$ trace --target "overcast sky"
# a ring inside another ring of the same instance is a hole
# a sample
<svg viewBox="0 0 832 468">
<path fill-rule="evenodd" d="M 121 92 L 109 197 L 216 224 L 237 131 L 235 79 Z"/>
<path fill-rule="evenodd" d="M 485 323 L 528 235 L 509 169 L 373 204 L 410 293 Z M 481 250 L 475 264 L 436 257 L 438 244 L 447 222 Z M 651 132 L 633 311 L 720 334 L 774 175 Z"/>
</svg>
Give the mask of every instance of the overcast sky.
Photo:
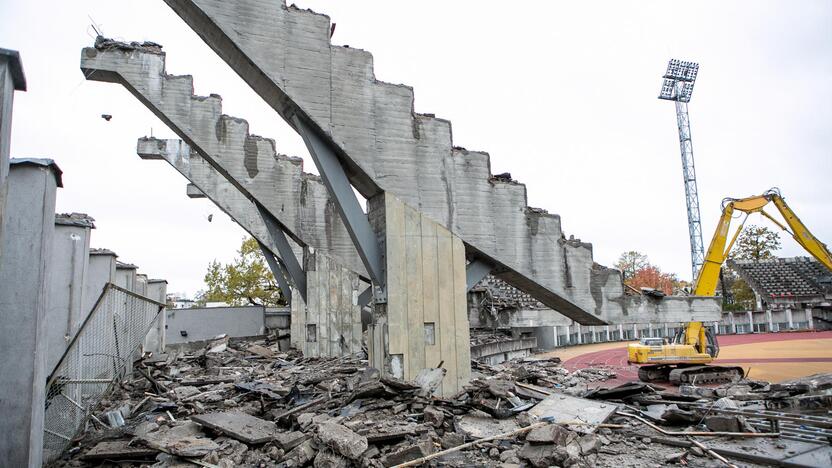
<svg viewBox="0 0 832 468">
<path fill-rule="evenodd" d="M 561 215 L 564 232 L 593 244 L 596 262 L 610 266 L 624 250 L 640 250 L 662 269 L 690 277 L 689 242 L 674 105 L 656 98 L 669 57 L 700 62 L 700 72 L 689 108 L 706 246 L 718 219 L 722 198 L 749 196 L 776 185 L 818 238 L 832 245 L 832 184 L 832 1 L 605 1 L 561 2 L 297 0 L 297 5 L 327 14 L 338 24 L 332 41 L 373 52 L 377 79 L 414 86 L 416 110 L 452 120 L 455 145 L 490 152 L 493 173 L 509 172 L 528 187 L 529 204 Z M 53 157 L 64 171 L 64 188 L 58 192 L 58 211 L 86 212 L 97 220 L 91 246 L 111 249 L 152 277 L 167 278 L 170 291 L 197 292 L 209 261 L 232 259 L 245 233 L 208 201 L 185 197 L 186 180 L 164 161 L 141 161 L 134 151 L 140 136 L 176 137 L 120 85 L 85 81 L 79 69 L 80 48 L 93 44 L 91 17 L 106 36 L 127 40 L 151 40 L 165 46 L 168 73 L 193 75 L 197 94 L 222 94 L 225 113 L 249 120 L 252 133 L 275 138 L 280 152 L 304 157 L 308 171 L 317 172 L 299 137 L 160 0 L 48 1 L 0 0 L 0 46 L 21 51 L 29 92 L 15 94 L 12 157 Z M 784 238 L 782 256 L 805 255 L 792 241 Z M 100 114 L 113 115 L 107 123 Z"/>
</svg>

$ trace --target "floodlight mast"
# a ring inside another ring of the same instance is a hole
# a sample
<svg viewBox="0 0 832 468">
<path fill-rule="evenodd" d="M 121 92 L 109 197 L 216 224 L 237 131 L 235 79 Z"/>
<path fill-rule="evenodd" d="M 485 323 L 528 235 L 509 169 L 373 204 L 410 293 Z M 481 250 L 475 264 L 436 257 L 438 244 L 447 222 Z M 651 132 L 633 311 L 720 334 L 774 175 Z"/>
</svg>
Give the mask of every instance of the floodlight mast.
<svg viewBox="0 0 832 468">
<path fill-rule="evenodd" d="M 696 281 L 698 273 L 704 262 L 704 248 L 703 244 L 698 193 L 687 104 L 690 101 L 699 66 L 697 63 L 671 59 L 668 64 L 659 98 L 675 102 L 680 147 L 683 169 L 683 178 L 685 189 L 691 251 L 692 275 L 692 281 Z"/>
</svg>

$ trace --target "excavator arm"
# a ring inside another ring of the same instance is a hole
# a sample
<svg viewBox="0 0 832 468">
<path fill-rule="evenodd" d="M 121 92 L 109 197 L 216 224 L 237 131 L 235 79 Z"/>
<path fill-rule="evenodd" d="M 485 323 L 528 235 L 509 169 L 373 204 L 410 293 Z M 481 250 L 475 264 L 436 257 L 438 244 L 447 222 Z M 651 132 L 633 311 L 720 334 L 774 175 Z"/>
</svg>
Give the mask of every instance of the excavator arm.
<svg viewBox="0 0 832 468">
<path fill-rule="evenodd" d="M 832 255 L 827 246 L 816 238 L 790 208 L 779 194 L 775 193 L 772 196 L 772 200 L 791 229 L 790 233 L 795 240 L 808 252 L 828 269 L 832 272 Z M 776 223 L 782 228 L 788 232 L 780 223 Z M 763 212 L 769 219 L 775 220 Z"/>
<path fill-rule="evenodd" d="M 762 195 L 739 199 L 726 199 L 723 204 L 723 211 L 711 242 L 703 265 L 696 279 L 693 294 L 701 296 L 714 296 L 721 269 L 743 227 L 748 214 L 759 212 L 789 234 L 808 252 L 821 263 L 832 271 L 832 255 L 826 246 L 815 237 L 789 207 L 777 189 L 771 189 Z M 728 234 L 732 218 L 735 211 L 744 212 L 746 216 L 731 238 L 728 243 Z M 787 227 L 767 213 L 762 209 L 770 202 L 776 206 L 786 222 Z"/>
</svg>

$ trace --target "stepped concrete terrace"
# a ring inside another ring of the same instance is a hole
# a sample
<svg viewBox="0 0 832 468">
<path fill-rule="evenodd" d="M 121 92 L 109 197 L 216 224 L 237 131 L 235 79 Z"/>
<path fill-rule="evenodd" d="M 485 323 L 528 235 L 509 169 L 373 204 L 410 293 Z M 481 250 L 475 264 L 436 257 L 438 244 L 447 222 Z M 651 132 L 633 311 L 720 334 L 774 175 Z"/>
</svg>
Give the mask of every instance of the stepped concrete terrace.
<svg viewBox="0 0 832 468">
<path fill-rule="evenodd" d="M 382 191 L 389 191 L 463 238 L 469 254 L 493 262 L 496 275 L 561 313 L 583 324 L 627 320 L 628 308 L 624 301 L 620 275 L 594 271 L 590 244 L 573 245 L 564 240 L 559 217 L 527 206 L 525 186 L 509 179 L 492 177 L 488 153 L 467 150 L 453 146 L 450 122 L 427 114 L 415 114 L 413 88 L 379 81 L 375 78 L 372 55 L 368 51 L 330 44 L 330 17 L 291 6 L 280 0 L 164 0 L 188 25 L 294 128 L 297 117 L 326 140 L 340 158 L 354 186 L 368 199 Z M 718 316 L 718 303 L 699 311 Z"/>
<path fill-rule="evenodd" d="M 199 188 L 204 192 L 214 191 L 219 206 L 231 215 L 231 209 L 247 214 L 240 217 L 243 222 L 257 210 L 254 200 L 264 208 L 285 233 L 301 246 L 309 246 L 334 254 L 351 269 L 360 272 L 364 270 L 350 239 L 336 212 L 328 206 L 325 186 L 313 183 L 315 176 L 302 172 L 302 159 L 276 154 L 274 140 L 249 134 L 247 121 L 222 114 L 220 96 L 214 95 L 205 97 L 193 96 L 192 76 L 172 76 L 164 74 L 164 57 L 157 46 L 132 46 L 109 42 L 106 50 L 84 49 L 82 66 L 88 79 L 123 83 L 133 94 L 187 143 L 190 149 L 159 140 L 140 142 L 139 152 L 150 158 L 159 157 L 170 162 L 187 177 L 201 177 L 204 182 Z M 104 59 L 110 68 L 97 66 Z M 251 234 L 259 234 L 249 224 Z M 315 235 L 326 232 L 325 239 Z M 118 67 L 122 72 L 113 72 Z"/>
<path fill-rule="evenodd" d="M 297 173 L 301 173 L 300 162 L 292 158 L 276 156 L 273 141 L 248 134 L 248 124 L 243 120 L 223 115 L 221 111 L 221 97 L 214 95 L 205 97 L 193 95 L 192 76 L 174 76 L 165 74 L 165 56 L 157 45 L 129 44 L 101 41 L 96 48 L 87 48 L 82 51 L 81 68 L 87 78 L 91 80 L 121 83 L 162 120 L 247 198 L 255 200 L 268 210 L 295 241 L 304 246 L 308 243 L 298 225 L 300 205 L 285 202 L 302 195 L 298 177 L 292 177 L 291 167 L 295 167 Z M 587 313 L 559 295 L 549 292 L 534 280 L 504 268 L 503 277 L 517 287 L 534 295 L 548 305 L 578 321 L 599 324 L 605 323 L 600 316 Z M 560 234 L 558 217 L 530 210 L 524 210 L 529 216 L 535 232 L 556 228 L 553 233 Z M 520 190 L 525 202 L 525 191 L 521 184 L 500 182 L 493 185 L 499 189 Z M 537 242 L 536 250 L 548 249 L 552 253 L 560 252 L 556 243 Z M 343 226 L 344 241 L 352 244 Z M 483 174 L 490 173 L 485 166 Z M 517 222 L 508 225 L 517 228 Z M 313 246 L 325 250 L 325 246 Z M 338 218 L 333 209 L 333 218 Z"/>
<path fill-rule="evenodd" d="M 326 188 L 317 175 L 302 172 L 302 160 L 281 155 L 272 155 L 278 162 L 274 171 L 262 171 L 255 176 L 261 178 L 274 177 L 276 184 L 285 177 L 273 173 L 286 168 L 280 162 L 289 161 L 288 169 L 292 176 L 291 186 L 300 188 L 298 192 L 285 193 L 275 191 L 268 200 L 274 200 L 268 205 L 281 207 L 280 212 L 295 212 L 295 217 L 281 217 L 286 220 L 294 219 L 295 223 L 291 228 L 310 245 L 348 263 L 346 267 L 366 278 L 366 271 L 341 221 L 333 207 Z M 188 187 L 190 197 L 206 196 L 256 239 L 277 256 L 279 251 L 254 203 L 205 159 L 182 140 L 145 138 L 138 139 L 137 152 L 141 158 L 149 160 L 164 160 L 190 181 L 194 188 Z M 243 161 L 245 157 L 242 151 L 235 155 L 233 147 L 224 149 L 225 161 L 235 160 Z M 212 143 L 195 133 L 194 138 L 205 146 Z M 293 245 L 297 258 L 303 258 L 303 250 Z M 207 138 L 217 138 L 211 134 Z M 259 192 L 256 187 L 252 192 Z"/>
</svg>

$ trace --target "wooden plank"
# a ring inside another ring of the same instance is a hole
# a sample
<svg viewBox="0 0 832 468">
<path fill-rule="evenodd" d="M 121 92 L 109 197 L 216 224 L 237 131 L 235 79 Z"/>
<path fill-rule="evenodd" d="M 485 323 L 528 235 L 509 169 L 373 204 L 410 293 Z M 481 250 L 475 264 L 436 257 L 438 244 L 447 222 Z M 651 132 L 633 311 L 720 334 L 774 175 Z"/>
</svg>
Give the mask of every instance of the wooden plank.
<svg viewBox="0 0 832 468">
<path fill-rule="evenodd" d="M 421 215 L 415 210 L 409 207 L 405 207 L 405 235 L 407 288 L 407 313 L 408 351 L 404 361 L 408 363 L 407 367 L 406 380 L 412 380 L 425 366 L 425 352 L 423 298 L 423 284 L 421 229 Z"/>
<path fill-rule="evenodd" d="M 219 432 L 248 444 L 258 444 L 267 442 L 273 440 L 277 434 L 278 430 L 274 422 L 264 420 L 239 411 L 224 412 L 198 415 L 192 415 L 190 419 L 199 424 Z"/>
<path fill-rule="evenodd" d="M 437 337 L 439 341 L 441 358 L 444 362 L 443 367 L 448 371 L 439 390 L 442 395 L 452 394 L 456 385 L 451 383 L 457 380 L 456 368 L 457 362 L 456 356 L 455 333 L 454 328 L 456 324 L 454 317 L 453 276 L 453 269 L 451 260 L 453 259 L 453 241 L 449 231 L 441 227 L 437 227 L 437 251 L 438 303 L 439 321 L 437 325 Z"/>
<path fill-rule="evenodd" d="M 454 303 L 455 336 L 457 363 L 456 375 L 457 379 L 455 392 L 461 389 L 468 381 L 470 377 L 470 334 L 467 310 L 467 292 L 466 269 L 465 250 L 462 241 L 459 237 L 453 236 L 453 269 L 454 277 L 453 281 L 454 289 L 453 293 Z"/>
<path fill-rule="evenodd" d="M 421 226 L 422 230 L 422 242 L 423 299 L 423 313 L 425 325 L 429 323 L 433 324 L 433 333 L 434 341 L 432 345 L 425 340 L 425 366 L 429 368 L 437 366 L 441 361 L 441 354 L 440 343 L 438 335 L 439 323 L 438 293 L 439 285 L 439 275 L 437 257 L 437 239 L 436 234 L 437 224 L 422 214 Z"/>
<path fill-rule="evenodd" d="M 154 458 L 158 455 L 159 450 L 143 447 L 137 447 L 129 446 L 129 440 L 121 440 L 119 441 L 107 441 L 101 442 L 96 445 L 81 457 L 82 460 L 114 460 L 125 459 L 142 460 L 150 458 Z"/>
</svg>

